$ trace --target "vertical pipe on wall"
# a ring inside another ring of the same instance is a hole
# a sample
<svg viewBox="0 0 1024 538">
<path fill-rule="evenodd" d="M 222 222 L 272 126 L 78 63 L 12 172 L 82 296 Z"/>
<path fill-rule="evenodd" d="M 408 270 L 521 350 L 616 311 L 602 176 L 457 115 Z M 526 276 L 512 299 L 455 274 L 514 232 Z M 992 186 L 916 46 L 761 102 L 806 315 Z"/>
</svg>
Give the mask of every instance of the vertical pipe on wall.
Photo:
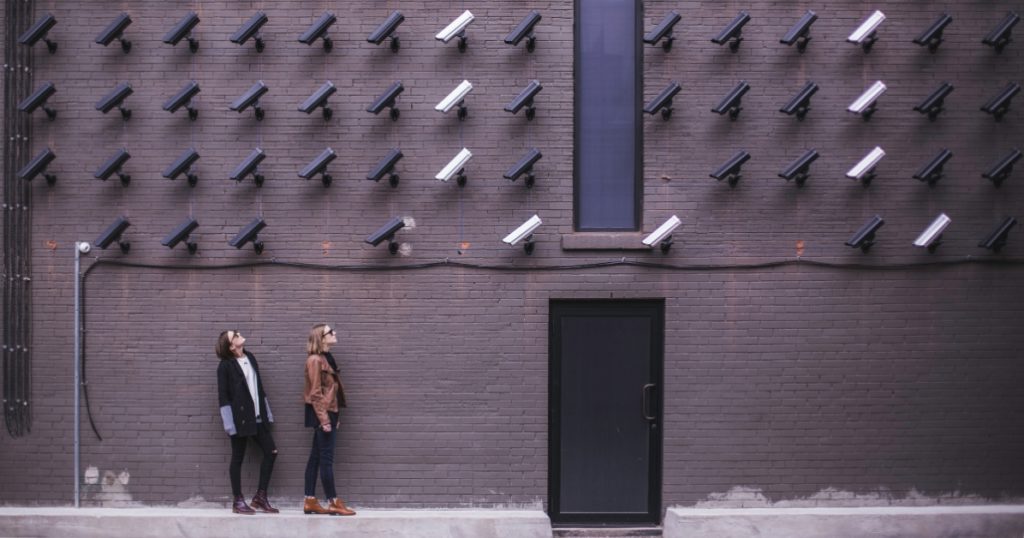
<svg viewBox="0 0 1024 538">
<path fill-rule="evenodd" d="M 74 354 L 74 411 L 73 444 L 74 476 L 74 506 L 78 509 L 80 502 L 80 388 L 81 364 L 81 337 L 82 329 L 81 325 L 80 290 L 81 283 L 80 262 L 80 256 L 83 251 L 88 252 L 90 244 L 83 242 L 76 242 L 74 256 L 74 342 L 73 346 Z"/>
</svg>

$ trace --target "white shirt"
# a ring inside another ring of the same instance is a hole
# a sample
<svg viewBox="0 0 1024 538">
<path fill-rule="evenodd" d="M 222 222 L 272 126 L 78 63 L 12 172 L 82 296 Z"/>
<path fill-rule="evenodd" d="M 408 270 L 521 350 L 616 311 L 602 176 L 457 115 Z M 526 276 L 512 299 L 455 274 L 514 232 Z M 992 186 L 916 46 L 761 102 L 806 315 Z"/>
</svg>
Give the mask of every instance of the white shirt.
<svg viewBox="0 0 1024 538">
<path fill-rule="evenodd" d="M 257 375 L 250 362 L 245 355 L 236 359 L 243 372 L 254 406 L 255 411 L 255 415 L 258 419 L 260 416 L 260 408 L 258 400 L 258 390 Z"/>
</svg>

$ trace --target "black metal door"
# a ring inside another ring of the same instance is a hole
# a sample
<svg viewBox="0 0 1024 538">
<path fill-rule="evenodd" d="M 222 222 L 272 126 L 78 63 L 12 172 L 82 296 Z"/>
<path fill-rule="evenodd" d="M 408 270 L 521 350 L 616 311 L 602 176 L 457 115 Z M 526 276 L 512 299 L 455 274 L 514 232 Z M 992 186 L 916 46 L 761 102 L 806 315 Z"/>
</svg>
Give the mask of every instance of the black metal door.
<svg viewBox="0 0 1024 538">
<path fill-rule="evenodd" d="M 656 523 L 660 521 L 663 306 L 662 301 L 552 301 L 550 317 L 550 386 L 549 515 L 554 523 Z"/>
</svg>

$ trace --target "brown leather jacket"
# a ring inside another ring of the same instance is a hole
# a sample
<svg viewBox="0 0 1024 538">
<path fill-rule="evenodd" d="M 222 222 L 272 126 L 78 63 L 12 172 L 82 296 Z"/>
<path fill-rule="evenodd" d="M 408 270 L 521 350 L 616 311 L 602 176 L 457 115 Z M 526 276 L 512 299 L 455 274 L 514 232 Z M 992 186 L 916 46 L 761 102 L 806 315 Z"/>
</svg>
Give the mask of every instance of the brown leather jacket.
<svg viewBox="0 0 1024 538">
<path fill-rule="evenodd" d="M 344 389 L 339 376 L 330 366 L 325 357 L 321 355 L 311 355 L 306 359 L 305 370 L 304 401 L 312 406 L 321 425 L 331 424 L 327 412 L 337 413 L 341 407 L 346 407 Z"/>
</svg>

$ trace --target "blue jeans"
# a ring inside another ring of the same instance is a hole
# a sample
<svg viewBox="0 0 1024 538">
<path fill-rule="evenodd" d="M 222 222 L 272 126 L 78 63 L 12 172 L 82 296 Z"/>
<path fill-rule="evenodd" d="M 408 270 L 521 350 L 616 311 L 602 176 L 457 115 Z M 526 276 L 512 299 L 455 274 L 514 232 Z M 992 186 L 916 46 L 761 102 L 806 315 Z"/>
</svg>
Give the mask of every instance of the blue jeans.
<svg viewBox="0 0 1024 538">
<path fill-rule="evenodd" d="M 335 419 L 331 432 L 325 432 L 318 427 L 314 429 L 311 451 L 306 466 L 304 491 L 306 496 L 315 497 L 316 480 L 318 469 L 326 499 L 332 499 L 336 497 L 333 468 L 335 444 L 337 431 L 335 427 L 337 423 Z"/>
</svg>

